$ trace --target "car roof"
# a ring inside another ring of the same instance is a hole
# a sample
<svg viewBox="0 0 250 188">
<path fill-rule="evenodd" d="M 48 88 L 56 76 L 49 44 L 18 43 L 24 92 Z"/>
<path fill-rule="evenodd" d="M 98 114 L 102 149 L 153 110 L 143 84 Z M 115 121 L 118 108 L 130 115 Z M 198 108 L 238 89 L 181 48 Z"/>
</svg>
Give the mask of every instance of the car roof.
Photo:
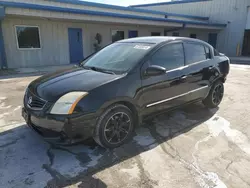
<svg viewBox="0 0 250 188">
<path fill-rule="evenodd" d="M 126 42 L 130 43 L 128 42 L 135 43 L 146 43 L 159 44 L 163 42 L 180 41 L 184 41 L 197 42 L 202 43 L 207 45 L 209 44 L 201 40 L 197 39 L 190 38 L 184 37 L 180 37 L 164 36 L 153 36 L 148 37 L 139 37 L 127 39 L 125 39 L 117 42 L 122 42 L 126 43 Z"/>
</svg>

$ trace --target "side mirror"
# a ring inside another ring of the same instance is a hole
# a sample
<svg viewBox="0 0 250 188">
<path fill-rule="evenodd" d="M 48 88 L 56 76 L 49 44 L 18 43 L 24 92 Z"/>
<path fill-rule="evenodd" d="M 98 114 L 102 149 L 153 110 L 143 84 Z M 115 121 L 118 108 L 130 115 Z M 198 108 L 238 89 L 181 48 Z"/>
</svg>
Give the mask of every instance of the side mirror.
<svg viewBox="0 0 250 188">
<path fill-rule="evenodd" d="M 163 67 L 156 65 L 152 65 L 150 66 L 146 69 L 145 74 L 147 76 L 156 76 L 161 75 L 166 73 L 166 69 Z"/>
</svg>

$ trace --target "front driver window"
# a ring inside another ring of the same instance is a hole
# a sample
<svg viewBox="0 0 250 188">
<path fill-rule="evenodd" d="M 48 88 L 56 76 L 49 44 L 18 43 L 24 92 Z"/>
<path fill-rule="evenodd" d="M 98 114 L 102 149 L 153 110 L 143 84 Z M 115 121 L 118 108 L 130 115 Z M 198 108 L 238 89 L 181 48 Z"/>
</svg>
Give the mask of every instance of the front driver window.
<svg viewBox="0 0 250 188">
<path fill-rule="evenodd" d="M 151 64 L 154 65 L 162 66 L 162 67 L 166 68 L 167 71 L 170 70 L 178 68 L 184 66 L 184 57 L 183 46 L 181 43 L 178 43 L 174 44 L 169 44 L 159 49 L 151 58 Z"/>
</svg>

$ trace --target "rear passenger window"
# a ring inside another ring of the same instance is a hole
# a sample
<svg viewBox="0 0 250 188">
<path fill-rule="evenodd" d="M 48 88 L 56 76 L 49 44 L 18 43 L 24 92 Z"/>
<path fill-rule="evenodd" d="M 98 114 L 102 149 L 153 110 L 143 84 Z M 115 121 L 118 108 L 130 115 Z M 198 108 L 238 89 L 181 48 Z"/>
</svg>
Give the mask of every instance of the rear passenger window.
<svg viewBox="0 0 250 188">
<path fill-rule="evenodd" d="M 175 69 L 179 67 L 184 66 L 184 56 L 183 45 L 180 43 L 176 44 L 170 44 L 163 47 L 156 52 L 151 58 L 151 64 L 154 65 L 162 66 L 163 67 L 167 69 L 165 70 L 170 70 Z"/>
<path fill-rule="evenodd" d="M 214 50 L 214 56 L 220 56 L 219 52 L 215 49 Z"/>
<path fill-rule="evenodd" d="M 186 63 L 187 65 L 198 62 L 202 61 L 207 59 L 207 57 L 204 46 L 199 44 L 190 43 L 186 43 L 185 46 Z"/>
<path fill-rule="evenodd" d="M 205 50 L 206 56 L 207 59 L 211 59 L 211 55 L 210 50 L 207 46 L 205 46 Z"/>
</svg>

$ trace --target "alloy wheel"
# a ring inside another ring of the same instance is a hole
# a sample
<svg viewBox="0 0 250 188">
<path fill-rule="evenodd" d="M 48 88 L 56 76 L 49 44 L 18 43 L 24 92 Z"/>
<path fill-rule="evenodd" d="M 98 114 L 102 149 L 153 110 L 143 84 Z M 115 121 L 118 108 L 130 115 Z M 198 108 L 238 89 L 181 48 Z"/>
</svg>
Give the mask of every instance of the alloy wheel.
<svg viewBox="0 0 250 188">
<path fill-rule="evenodd" d="M 104 136 L 106 140 L 109 144 L 118 144 L 125 140 L 129 134 L 129 131 L 130 133 L 132 127 L 131 125 L 131 121 L 130 116 L 123 112 L 118 112 L 110 117 L 106 124 L 104 128 Z"/>
<path fill-rule="evenodd" d="M 218 105 L 221 101 L 223 97 L 224 91 L 223 85 L 222 84 L 218 84 L 214 89 L 212 96 L 212 103 L 213 101 L 214 105 Z"/>
</svg>

